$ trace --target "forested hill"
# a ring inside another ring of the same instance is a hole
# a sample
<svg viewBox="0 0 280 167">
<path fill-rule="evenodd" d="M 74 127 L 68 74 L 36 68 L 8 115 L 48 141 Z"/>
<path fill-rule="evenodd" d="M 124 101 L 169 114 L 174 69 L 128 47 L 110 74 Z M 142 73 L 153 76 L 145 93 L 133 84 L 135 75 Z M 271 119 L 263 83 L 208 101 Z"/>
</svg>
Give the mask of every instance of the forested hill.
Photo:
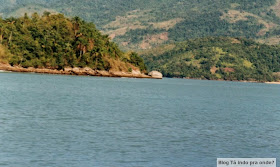
<svg viewBox="0 0 280 167">
<path fill-rule="evenodd" d="M 50 14 L 49 12 L 45 12 L 41 17 L 36 12 L 30 17 L 26 15 L 24 17 L 16 18 L 0 19 L 0 63 L 6 63 L 23 67 L 29 67 L 53 69 L 62 69 L 65 67 L 89 67 L 96 70 L 117 71 L 122 71 L 126 72 L 139 69 L 143 71 L 146 69 L 142 59 L 135 53 L 125 53 L 121 51 L 115 43 L 111 42 L 107 35 L 103 35 L 98 31 L 93 23 L 89 23 L 82 20 L 78 17 L 71 18 L 67 18 L 62 14 Z"/>
<path fill-rule="evenodd" d="M 280 79 L 280 47 L 257 43 L 251 40 L 247 40 L 238 38 L 211 37 L 209 38 L 203 38 L 172 44 L 165 45 L 160 47 L 145 51 L 142 56 L 147 64 L 149 70 L 158 70 L 168 77 L 184 77 L 193 78 L 231 80 L 262 81 L 260 82 L 269 81 L 276 81 Z"/>
<path fill-rule="evenodd" d="M 61 12 L 68 16 L 79 16 L 88 21 L 92 21 L 103 31 L 109 34 L 112 39 L 124 48 L 137 49 L 147 49 L 162 44 L 189 39 L 212 36 L 221 36 L 242 37 L 255 39 L 261 42 L 272 44 L 278 44 L 280 32 L 280 0 L 185 0 L 90 0 L 92 1 L 84 0 L 11 0 L 0 0 L 0 13 L 5 17 L 22 15 L 26 12 L 42 12 L 46 10 L 53 12 Z"/>
</svg>

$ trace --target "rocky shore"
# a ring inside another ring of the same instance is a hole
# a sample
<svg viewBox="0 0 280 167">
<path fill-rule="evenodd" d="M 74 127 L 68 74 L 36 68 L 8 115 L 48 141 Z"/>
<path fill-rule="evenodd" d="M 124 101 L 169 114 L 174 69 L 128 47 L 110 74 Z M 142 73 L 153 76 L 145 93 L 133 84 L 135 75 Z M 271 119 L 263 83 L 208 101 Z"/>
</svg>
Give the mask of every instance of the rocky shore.
<svg viewBox="0 0 280 167">
<path fill-rule="evenodd" d="M 68 67 L 61 70 L 52 69 L 40 68 L 32 68 L 34 67 L 25 68 L 18 66 L 12 66 L 8 64 L 1 64 L 0 62 L 0 70 L 16 72 L 24 72 L 39 73 L 52 74 L 71 75 L 86 75 L 91 76 L 110 77 L 118 77 L 137 78 L 144 78 L 159 79 L 163 79 L 156 76 L 156 77 L 152 75 L 146 75 L 142 73 L 139 71 L 132 70 L 132 72 L 112 71 L 108 71 L 94 70 L 90 68 L 87 67 L 83 68 L 77 68 L 79 67 L 72 68 Z"/>
</svg>

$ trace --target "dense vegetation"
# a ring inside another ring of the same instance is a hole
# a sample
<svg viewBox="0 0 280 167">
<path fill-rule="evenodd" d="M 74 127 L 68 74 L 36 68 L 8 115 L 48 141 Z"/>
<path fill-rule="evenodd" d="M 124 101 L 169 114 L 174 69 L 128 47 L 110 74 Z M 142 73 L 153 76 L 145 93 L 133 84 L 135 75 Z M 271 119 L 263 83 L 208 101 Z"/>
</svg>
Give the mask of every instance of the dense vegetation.
<svg viewBox="0 0 280 167">
<path fill-rule="evenodd" d="M 185 77 L 211 79 L 238 80 L 270 81 L 277 80 L 280 74 L 279 63 L 279 46 L 260 44 L 244 38 L 248 38 L 271 44 L 279 44 L 280 26 L 280 1 L 276 0 L 210 0 L 94 0 L 90 1 L 86 0 L 77 1 L 73 0 L 23 0 L 19 1 L 9 0 L 0 0 L 0 14 L 4 19 L 0 19 L 1 34 L 0 61 L 5 61 L 15 65 L 54 68 L 61 68 L 65 66 L 88 66 L 95 69 L 131 70 L 131 64 L 145 71 L 145 66 L 142 59 L 134 52 L 122 53 L 115 43 L 110 42 L 111 38 L 124 49 L 131 49 L 148 50 L 143 52 L 143 56 L 150 70 L 160 70 L 167 77 Z M 95 25 L 83 21 L 77 17 L 69 20 L 60 14 L 52 15 L 46 12 L 42 17 L 35 14 L 16 19 L 8 17 L 21 15 L 25 12 L 37 12 L 42 15 L 45 10 L 52 12 L 61 12 L 69 16 L 79 16 L 88 21 L 93 21 L 104 32 L 110 36 L 103 35 L 96 29 Z"/>
<path fill-rule="evenodd" d="M 42 17 L 35 13 L 30 17 L 26 15 L 20 18 L 16 18 L 0 19 L 0 61 L 14 65 L 18 65 L 24 67 L 47 68 L 54 69 L 61 69 L 64 67 L 88 67 L 100 70 L 106 70 L 127 71 L 133 69 L 139 68 L 143 71 L 146 69 L 142 59 L 134 52 L 125 54 L 119 49 L 117 45 L 109 40 L 108 35 L 103 35 L 98 31 L 93 23 L 88 23 L 77 17 L 70 19 L 61 14 L 50 14 L 49 12 L 45 12 Z"/>
<path fill-rule="evenodd" d="M 145 49 L 162 44 L 201 37 L 216 36 L 226 36 L 252 38 L 269 43 L 279 43 L 280 40 L 273 38 L 280 35 L 280 11 L 278 5 L 279 1 L 275 0 L 210 0 L 119 0 L 83 0 L 79 1 L 73 0 L 23 0 L 19 1 L 9 0 L 0 0 L 1 5 L 0 10 L 4 17 L 21 15 L 25 12 L 36 11 L 41 12 L 47 9 L 51 11 L 55 11 L 63 13 L 69 16 L 79 16 L 88 21 L 93 21 L 100 28 L 104 31 L 113 35 L 115 41 L 119 44 L 123 44 L 122 47 L 128 49 Z M 167 33 L 167 37 L 162 40 L 161 33 Z"/>
<path fill-rule="evenodd" d="M 143 54 L 144 59 L 148 66 L 149 70 L 158 70 L 168 77 L 185 77 L 194 78 L 211 79 L 234 80 L 265 81 L 275 81 L 279 79 L 280 65 L 280 46 L 273 46 L 257 43 L 251 40 L 236 38 L 208 37 L 210 38 L 202 38 L 174 44 L 170 44 L 165 46 L 146 51 Z"/>
</svg>

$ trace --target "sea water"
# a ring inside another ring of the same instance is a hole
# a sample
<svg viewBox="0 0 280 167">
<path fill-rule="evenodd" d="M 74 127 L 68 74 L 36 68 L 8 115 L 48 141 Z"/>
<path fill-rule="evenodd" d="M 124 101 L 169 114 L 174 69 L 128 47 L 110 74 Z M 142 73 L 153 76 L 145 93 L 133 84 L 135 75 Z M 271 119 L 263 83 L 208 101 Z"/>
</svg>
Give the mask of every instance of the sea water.
<svg viewBox="0 0 280 167">
<path fill-rule="evenodd" d="M 215 167 L 217 158 L 280 158 L 280 85 L 272 85 L 257 83 L 250 83 L 173 79 L 154 80 L 150 79 L 103 78 L 95 77 L 7 73 L 0 73 L 0 166 L 15 167 L 134 167 Z"/>
</svg>

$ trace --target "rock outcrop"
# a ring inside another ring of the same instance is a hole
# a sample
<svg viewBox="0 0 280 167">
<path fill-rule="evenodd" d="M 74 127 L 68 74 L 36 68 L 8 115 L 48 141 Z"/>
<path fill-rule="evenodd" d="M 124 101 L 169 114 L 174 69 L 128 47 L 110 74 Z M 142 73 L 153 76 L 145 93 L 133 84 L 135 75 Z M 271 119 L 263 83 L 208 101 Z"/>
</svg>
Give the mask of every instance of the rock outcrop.
<svg viewBox="0 0 280 167">
<path fill-rule="evenodd" d="M 152 75 L 147 75 L 143 74 L 138 70 L 132 70 L 132 72 L 114 71 L 107 71 L 95 70 L 88 67 L 83 68 L 73 67 L 75 68 L 67 67 L 63 68 L 65 69 L 59 70 L 55 69 L 39 68 L 35 68 L 31 67 L 27 68 L 24 68 L 20 66 L 12 66 L 8 64 L 4 64 L 0 63 L 0 70 L 16 72 L 30 72 L 39 73 L 54 74 L 73 75 L 85 75 L 92 76 L 111 77 L 118 77 L 137 78 L 154 78 L 158 79 L 162 78 L 162 74 L 158 72 L 159 73 L 156 73 L 152 72 Z"/>
<path fill-rule="evenodd" d="M 162 73 L 161 73 L 157 71 L 151 71 L 148 75 L 152 77 L 153 78 L 158 79 L 162 79 L 163 77 Z"/>
</svg>

